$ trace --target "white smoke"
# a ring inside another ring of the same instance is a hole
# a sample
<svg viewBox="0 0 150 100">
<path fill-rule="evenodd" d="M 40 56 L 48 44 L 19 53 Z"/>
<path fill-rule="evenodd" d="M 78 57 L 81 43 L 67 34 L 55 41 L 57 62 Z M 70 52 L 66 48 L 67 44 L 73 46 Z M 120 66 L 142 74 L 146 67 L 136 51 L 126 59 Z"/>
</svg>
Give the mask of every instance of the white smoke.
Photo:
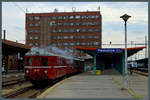
<svg viewBox="0 0 150 100">
<path fill-rule="evenodd" d="M 66 61 L 71 64 L 72 64 L 74 59 L 77 59 L 75 56 L 79 51 L 66 48 L 64 49 L 66 50 L 63 50 L 59 48 L 51 46 L 46 47 L 42 46 L 40 47 L 32 47 L 29 52 L 26 53 L 26 55 L 33 55 L 38 54 L 45 55 L 60 56 L 65 58 L 69 60 Z"/>
</svg>

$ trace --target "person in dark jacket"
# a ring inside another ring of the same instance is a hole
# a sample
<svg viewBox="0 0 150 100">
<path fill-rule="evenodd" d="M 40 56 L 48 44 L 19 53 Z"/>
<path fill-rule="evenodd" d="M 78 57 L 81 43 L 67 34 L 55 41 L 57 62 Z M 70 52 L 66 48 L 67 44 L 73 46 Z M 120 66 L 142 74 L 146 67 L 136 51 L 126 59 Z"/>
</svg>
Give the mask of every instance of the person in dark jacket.
<svg viewBox="0 0 150 100">
<path fill-rule="evenodd" d="M 131 63 L 130 65 L 130 75 L 134 74 L 133 73 L 133 69 Z"/>
</svg>

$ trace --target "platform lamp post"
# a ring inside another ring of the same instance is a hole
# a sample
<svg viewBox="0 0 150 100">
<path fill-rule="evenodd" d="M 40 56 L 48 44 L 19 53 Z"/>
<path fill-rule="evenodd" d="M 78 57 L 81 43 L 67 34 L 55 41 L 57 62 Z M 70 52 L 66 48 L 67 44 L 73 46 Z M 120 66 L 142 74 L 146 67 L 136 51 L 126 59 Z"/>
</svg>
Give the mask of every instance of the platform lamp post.
<svg viewBox="0 0 150 100">
<path fill-rule="evenodd" d="M 126 27 L 127 21 L 131 16 L 130 16 L 126 14 L 123 15 L 119 17 L 122 18 L 124 20 L 125 24 L 125 72 L 123 76 L 123 87 L 122 88 L 123 90 L 128 88 L 128 82 L 127 69 L 127 27 L 126 29 L 127 25 Z"/>
</svg>

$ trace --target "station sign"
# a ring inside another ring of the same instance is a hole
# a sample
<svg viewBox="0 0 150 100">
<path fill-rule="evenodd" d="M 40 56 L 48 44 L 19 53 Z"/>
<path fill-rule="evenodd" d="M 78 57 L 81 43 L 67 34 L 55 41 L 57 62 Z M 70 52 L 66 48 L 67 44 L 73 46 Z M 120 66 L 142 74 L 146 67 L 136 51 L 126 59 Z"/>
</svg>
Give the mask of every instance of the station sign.
<svg viewBox="0 0 150 100">
<path fill-rule="evenodd" d="M 120 48 L 99 48 L 98 50 L 97 48 L 97 53 L 121 53 L 122 51 L 122 49 Z"/>
</svg>

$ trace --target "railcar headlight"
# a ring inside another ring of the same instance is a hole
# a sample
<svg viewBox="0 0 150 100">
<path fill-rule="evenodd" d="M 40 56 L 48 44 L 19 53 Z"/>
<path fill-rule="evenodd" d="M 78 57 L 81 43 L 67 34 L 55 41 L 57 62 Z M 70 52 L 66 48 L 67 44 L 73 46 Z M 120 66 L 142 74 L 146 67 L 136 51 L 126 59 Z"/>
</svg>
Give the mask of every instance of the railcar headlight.
<svg viewBox="0 0 150 100">
<path fill-rule="evenodd" d="M 26 73 L 29 73 L 29 70 L 26 70 Z"/>
<path fill-rule="evenodd" d="M 49 71 L 46 70 L 43 72 L 47 73 Z"/>
</svg>

